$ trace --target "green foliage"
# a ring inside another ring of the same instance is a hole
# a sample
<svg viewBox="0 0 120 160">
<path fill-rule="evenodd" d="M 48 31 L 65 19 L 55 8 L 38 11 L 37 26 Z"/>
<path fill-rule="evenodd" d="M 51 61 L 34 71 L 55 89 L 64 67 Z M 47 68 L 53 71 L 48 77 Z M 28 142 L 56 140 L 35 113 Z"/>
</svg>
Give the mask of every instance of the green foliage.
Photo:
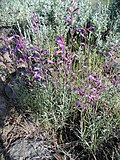
<svg viewBox="0 0 120 160">
<path fill-rule="evenodd" d="M 81 112 L 81 116 L 80 127 L 79 126 L 76 130 L 76 134 L 82 141 L 82 145 L 95 153 L 95 151 L 101 142 L 103 142 L 107 138 L 109 134 L 112 134 L 113 130 L 114 129 L 115 129 L 116 124 L 119 124 L 120 122 L 119 116 L 120 114 L 119 107 L 120 103 L 119 98 L 119 91 L 112 91 L 112 88 L 111 90 L 111 94 L 109 90 L 109 92 L 103 92 L 103 94 L 97 103 L 95 108 L 94 109 L 90 107 L 85 111 L 87 112 Z"/>
<path fill-rule="evenodd" d="M 23 109 L 26 109 L 30 111 L 35 119 L 37 119 L 41 124 L 41 122 L 46 126 L 53 128 L 57 128 L 62 125 L 63 125 L 68 116 L 70 111 L 69 109 L 71 102 L 71 97 L 66 89 L 66 87 L 60 84 L 59 84 L 58 88 L 55 89 L 52 83 L 51 82 L 47 82 L 47 84 L 38 83 L 35 85 L 33 89 L 32 88 L 28 89 L 26 87 L 26 89 L 20 85 L 13 88 L 16 90 L 17 94 L 17 101 L 22 105 Z"/>
</svg>

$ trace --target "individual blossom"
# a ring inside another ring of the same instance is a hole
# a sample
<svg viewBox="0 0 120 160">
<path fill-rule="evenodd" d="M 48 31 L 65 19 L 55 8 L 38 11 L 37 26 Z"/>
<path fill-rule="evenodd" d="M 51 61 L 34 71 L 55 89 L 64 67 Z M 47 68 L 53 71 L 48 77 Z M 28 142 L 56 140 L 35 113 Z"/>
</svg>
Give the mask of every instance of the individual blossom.
<svg viewBox="0 0 120 160">
<path fill-rule="evenodd" d="M 20 58 L 19 61 L 21 63 L 27 65 L 26 59 L 22 58 Z"/>
<path fill-rule="evenodd" d="M 0 37 L 0 40 L 3 41 L 4 41 L 4 38 Z"/>
<path fill-rule="evenodd" d="M 30 46 L 29 50 L 31 51 L 35 51 L 40 52 L 40 49 L 39 48 L 34 46 Z"/>
<path fill-rule="evenodd" d="M 69 59 L 68 55 L 66 53 L 62 54 L 62 56 L 63 60 L 68 61 Z"/>
<path fill-rule="evenodd" d="M 87 31 L 90 31 L 96 28 L 93 26 L 88 26 L 90 27 L 86 28 Z"/>
<path fill-rule="evenodd" d="M 39 71 L 41 69 L 38 67 L 34 67 L 34 71 Z"/>
<path fill-rule="evenodd" d="M 48 50 L 46 49 L 41 50 L 41 53 L 45 53 L 44 54 L 48 53 Z"/>
<path fill-rule="evenodd" d="M 57 55 L 63 53 L 62 50 L 61 51 L 60 49 L 56 51 L 52 54 Z"/>
<path fill-rule="evenodd" d="M 63 52 L 65 49 L 65 45 L 64 38 L 61 36 L 57 36 L 55 39 L 56 44 L 60 45 L 60 48 Z"/>
<path fill-rule="evenodd" d="M 32 29 L 37 32 L 39 28 L 37 23 L 35 26 L 32 26 Z"/>
<path fill-rule="evenodd" d="M 65 16 L 64 19 L 66 21 L 72 23 L 72 19 L 69 17 Z"/>
<path fill-rule="evenodd" d="M 76 88 L 73 90 L 79 94 L 79 95 L 83 96 L 84 95 L 84 91 L 80 88 L 78 88 L 80 87 Z"/>
<path fill-rule="evenodd" d="M 8 49 L 8 47 L 4 45 L 4 46 L 1 47 L 1 49 L 2 53 L 6 53 Z"/>
<path fill-rule="evenodd" d="M 50 64 L 54 64 L 54 62 L 52 60 L 48 59 L 45 61 Z"/>
<path fill-rule="evenodd" d="M 31 16 L 32 28 L 34 31 L 38 32 L 39 27 L 38 22 L 39 22 L 37 16 L 33 13 L 29 16 Z"/>
<path fill-rule="evenodd" d="M 96 90 L 95 86 L 94 88 L 90 83 L 88 87 L 90 90 L 90 91 L 95 92 Z"/>
<path fill-rule="evenodd" d="M 113 59 L 114 57 L 114 55 L 112 51 L 111 51 L 109 53 L 108 51 L 108 55 L 111 56 L 109 57 Z"/>
<path fill-rule="evenodd" d="M 84 94 L 86 95 L 84 96 L 90 100 L 97 100 L 100 95 L 97 93 L 92 93 L 88 94 Z"/>
<path fill-rule="evenodd" d="M 116 74 L 112 79 L 111 77 L 111 81 L 113 84 L 117 84 L 120 83 L 120 73 Z"/>
<path fill-rule="evenodd" d="M 89 107 L 85 106 L 82 108 L 82 112 L 83 112 Z"/>
<path fill-rule="evenodd" d="M 34 81 L 38 81 L 43 78 L 41 77 L 39 72 L 37 71 L 35 72 L 34 73 L 33 79 Z"/>
<path fill-rule="evenodd" d="M 40 62 L 41 60 L 41 55 L 37 53 L 33 53 L 32 56 L 32 60 L 34 60 L 36 62 Z"/>
<path fill-rule="evenodd" d="M 80 27 L 76 28 L 76 31 L 79 32 L 80 35 L 85 39 L 86 39 L 86 34 L 85 36 L 86 30 L 86 29 L 82 27 Z"/>
<path fill-rule="evenodd" d="M 77 101 L 76 103 L 75 101 L 75 106 L 78 107 L 83 105 L 83 103 L 79 101 Z"/>
<path fill-rule="evenodd" d="M 10 37 L 8 37 L 8 41 L 15 40 L 13 39 L 20 38 L 20 36 L 16 34 Z"/>
<path fill-rule="evenodd" d="M 79 28 L 76 28 L 76 31 L 80 32 L 84 31 L 85 32 L 86 31 L 85 28 L 81 27 L 77 27 Z"/>
<path fill-rule="evenodd" d="M 23 44 L 19 41 L 21 40 L 17 40 L 16 38 L 16 50 L 22 49 L 23 48 Z"/>
<path fill-rule="evenodd" d="M 92 79 L 95 84 L 99 86 L 100 84 L 100 83 L 97 79 L 96 77 L 91 74 L 90 73 L 89 78 Z"/>
<path fill-rule="evenodd" d="M 104 62 L 103 64 L 103 68 L 108 68 L 109 66 L 107 62 Z"/>
</svg>

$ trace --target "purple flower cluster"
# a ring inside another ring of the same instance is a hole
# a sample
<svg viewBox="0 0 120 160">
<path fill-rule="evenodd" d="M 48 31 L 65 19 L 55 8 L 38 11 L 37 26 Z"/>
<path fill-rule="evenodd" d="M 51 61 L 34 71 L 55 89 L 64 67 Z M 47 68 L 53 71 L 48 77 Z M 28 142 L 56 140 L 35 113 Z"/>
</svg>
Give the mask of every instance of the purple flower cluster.
<svg viewBox="0 0 120 160">
<path fill-rule="evenodd" d="M 56 45 L 57 43 L 60 47 L 60 51 L 61 49 L 64 53 L 65 48 L 65 44 L 64 39 L 62 36 L 57 36 L 55 39 Z"/>
<path fill-rule="evenodd" d="M 78 5 L 75 9 L 76 1 L 74 0 L 70 3 L 70 7 L 68 8 L 67 9 L 69 15 L 64 17 L 65 21 L 69 22 L 71 25 L 73 22 L 74 14 L 79 10 L 79 6 Z"/>
<path fill-rule="evenodd" d="M 116 48 L 116 44 L 114 49 L 113 47 L 109 52 L 108 51 L 106 55 L 108 56 L 106 60 L 105 60 L 103 64 L 103 68 L 102 71 L 105 76 L 107 76 L 107 77 L 112 83 L 113 84 L 117 85 L 118 83 L 119 85 L 120 79 L 120 70 L 119 59 L 120 61 L 119 57 L 118 57 L 114 54 L 117 52 Z M 109 60 L 108 58 L 109 56 Z"/>
<path fill-rule="evenodd" d="M 89 33 L 92 31 L 94 31 L 95 27 L 90 25 L 87 26 L 86 24 L 86 27 L 82 27 L 80 26 L 76 28 L 74 24 L 75 13 L 80 9 L 78 5 L 76 8 L 76 1 L 72 1 L 70 4 L 70 6 L 67 10 L 68 14 L 68 16 L 66 16 L 65 15 L 64 20 L 68 23 L 67 28 L 70 32 L 68 33 L 70 33 L 70 37 L 69 41 L 71 46 L 70 47 L 72 51 L 73 49 L 76 45 L 77 44 L 78 46 L 82 46 L 84 47 L 84 51 L 86 50 L 88 41 Z"/>
<path fill-rule="evenodd" d="M 36 13 L 31 13 L 31 16 L 30 14 L 31 20 L 32 26 L 31 26 L 34 31 L 37 32 L 38 32 L 39 28 L 39 24 L 38 21 L 39 23 L 38 18 L 35 14 Z"/>
<path fill-rule="evenodd" d="M 106 87 L 102 85 L 100 81 L 99 81 L 97 77 L 92 74 L 91 74 L 86 78 L 85 79 L 84 83 L 85 85 L 80 86 L 82 87 L 74 88 L 74 91 L 79 95 L 81 100 L 76 102 L 75 105 L 75 106 L 79 107 L 77 106 L 81 106 L 84 111 L 86 109 L 88 105 L 90 105 L 94 106 L 97 101 L 100 97 L 102 92 L 106 90 Z"/>
<path fill-rule="evenodd" d="M 16 68 L 17 70 L 18 66 L 20 67 L 24 67 L 25 69 L 24 75 L 21 76 L 23 76 L 22 79 L 24 79 L 26 83 L 30 84 L 34 84 L 37 81 L 41 80 L 43 75 L 43 64 L 45 61 L 45 60 L 43 61 L 41 57 L 42 53 L 47 53 L 47 50 L 41 50 L 36 46 L 30 44 L 29 40 L 21 35 L 13 35 L 13 36 L 6 38 L 8 39 L 1 38 L 1 39 L 6 45 L 3 45 L 1 49 L 4 54 L 8 49 L 9 51 L 10 57 L 13 62 L 15 70 Z M 38 67 L 38 64 L 41 63 L 41 67 Z M 6 46 L 7 44 L 9 46 Z"/>
</svg>

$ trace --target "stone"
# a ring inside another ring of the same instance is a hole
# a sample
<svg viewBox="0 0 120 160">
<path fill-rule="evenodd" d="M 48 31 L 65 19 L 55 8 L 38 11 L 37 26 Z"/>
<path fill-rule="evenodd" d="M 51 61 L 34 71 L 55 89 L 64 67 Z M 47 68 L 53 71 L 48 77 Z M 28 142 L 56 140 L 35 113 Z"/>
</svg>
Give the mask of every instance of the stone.
<svg viewBox="0 0 120 160">
<path fill-rule="evenodd" d="M 15 93 L 12 87 L 12 85 L 11 87 L 8 83 L 5 87 L 5 93 L 7 97 L 11 99 L 15 99 Z"/>
</svg>

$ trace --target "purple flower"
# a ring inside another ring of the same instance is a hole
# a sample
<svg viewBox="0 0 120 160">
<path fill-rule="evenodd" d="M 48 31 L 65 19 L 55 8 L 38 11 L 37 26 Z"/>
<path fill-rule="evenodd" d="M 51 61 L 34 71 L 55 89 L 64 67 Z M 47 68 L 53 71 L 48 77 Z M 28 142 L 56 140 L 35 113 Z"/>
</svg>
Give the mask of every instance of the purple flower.
<svg viewBox="0 0 120 160">
<path fill-rule="evenodd" d="M 79 88 L 75 88 L 74 91 L 76 91 L 79 95 L 83 96 L 84 94 L 84 93 L 81 88 L 77 87 Z"/>
<path fill-rule="evenodd" d="M 103 91 L 107 90 L 107 87 L 104 86 L 102 87 L 103 86 L 99 87 L 99 91 Z"/>
<path fill-rule="evenodd" d="M 82 108 L 82 112 L 84 112 L 87 108 L 87 106 L 85 106 Z"/>
<path fill-rule="evenodd" d="M 62 61 L 58 61 L 57 63 L 58 65 L 64 62 Z"/>
<path fill-rule="evenodd" d="M 92 92 L 95 92 L 96 91 L 96 87 L 95 89 L 90 83 L 88 87 Z"/>
<path fill-rule="evenodd" d="M 75 30 L 78 31 L 81 36 L 85 39 L 86 39 L 86 37 L 84 33 L 85 33 L 86 29 L 81 27 L 79 27 Z"/>
<path fill-rule="evenodd" d="M 77 27 L 79 28 L 76 28 L 76 31 L 82 32 L 80 31 L 85 31 L 85 28 L 81 27 Z"/>
<path fill-rule="evenodd" d="M 80 34 L 85 40 L 86 38 L 86 37 L 81 31 Z"/>
<path fill-rule="evenodd" d="M 112 60 L 113 58 L 114 60 L 115 56 L 112 52 L 111 50 L 108 54 Z"/>
<path fill-rule="evenodd" d="M 25 64 L 23 65 L 27 65 L 26 59 L 25 58 L 21 58 L 20 57 L 19 62 Z"/>
<path fill-rule="evenodd" d="M 20 36 L 16 34 L 8 38 L 8 41 L 10 41 L 17 37 L 20 38 Z"/>
<path fill-rule="evenodd" d="M 113 78 L 111 79 L 112 83 L 115 83 L 117 81 L 115 80 L 117 79 Z"/>
<path fill-rule="evenodd" d="M 97 80 L 93 75 L 89 75 L 89 78 L 96 82 L 97 82 Z"/>
<path fill-rule="evenodd" d="M 31 45 L 29 49 L 32 51 L 35 51 L 40 52 L 40 49 L 36 47 L 32 46 Z"/>
<path fill-rule="evenodd" d="M 70 60 L 69 59 L 68 55 L 66 54 L 62 54 L 62 58 L 66 61 Z"/>
<path fill-rule="evenodd" d="M 86 29 L 89 31 L 95 28 L 94 26 L 91 26 Z"/>
<path fill-rule="evenodd" d="M 41 53 L 45 53 L 44 54 L 48 53 L 48 50 L 46 49 L 41 50 Z"/>
<path fill-rule="evenodd" d="M 19 50 L 17 49 L 22 49 L 23 48 L 23 44 L 18 40 L 16 40 L 16 49 Z"/>
<path fill-rule="evenodd" d="M 39 71 L 41 69 L 38 67 L 34 67 L 34 71 Z"/>
<path fill-rule="evenodd" d="M 2 46 L 1 51 L 4 53 L 6 53 L 8 48 L 6 47 L 8 46 Z"/>
<path fill-rule="evenodd" d="M 34 72 L 34 80 L 37 81 L 41 79 L 42 79 L 42 78 L 39 73 L 40 72 L 35 71 L 37 72 Z"/>
<path fill-rule="evenodd" d="M 53 61 L 48 59 L 47 61 L 46 59 L 47 63 L 54 64 L 54 62 Z"/>
<path fill-rule="evenodd" d="M 107 62 L 104 62 L 103 67 L 104 68 L 108 68 L 109 67 Z"/>
<path fill-rule="evenodd" d="M 37 32 L 39 28 L 37 22 L 34 27 L 33 25 L 32 28 L 32 29 Z"/>
<path fill-rule="evenodd" d="M 92 94 L 86 94 L 85 97 L 86 97 L 90 100 L 97 99 L 99 96 L 99 94 L 94 93 Z"/>
<path fill-rule="evenodd" d="M 119 83 L 120 81 L 120 73 L 119 73 L 115 75 L 111 80 L 112 83 L 115 84 Z"/>
<path fill-rule="evenodd" d="M 4 41 L 4 38 L 0 38 L 1 41 Z"/>
<path fill-rule="evenodd" d="M 75 103 L 76 108 L 77 107 L 82 105 L 82 102 L 78 101 L 76 102 Z"/>
<path fill-rule="evenodd" d="M 40 59 L 41 61 L 41 55 L 37 54 L 38 53 L 33 53 L 32 58 L 34 58 L 34 59 L 39 61 Z"/>
<path fill-rule="evenodd" d="M 72 23 L 72 19 L 66 16 L 64 18 L 65 21 Z"/>
<path fill-rule="evenodd" d="M 57 55 L 63 53 L 61 50 L 58 50 L 53 53 L 55 55 Z"/>
<path fill-rule="evenodd" d="M 55 42 L 59 45 L 60 45 L 61 50 L 64 51 L 65 49 L 65 45 L 64 38 L 62 36 L 58 36 L 55 38 Z"/>
<path fill-rule="evenodd" d="M 35 81 L 39 81 L 42 77 L 41 76 L 37 76 L 36 78 L 35 76 L 33 80 Z"/>
<path fill-rule="evenodd" d="M 100 82 L 96 79 L 98 78 L 94 78 L 96 77 L 90 74 L 89 77 L 91 79 L 95 82 L 95 84 L 99 86 L 100 84 Z"/>
</svg>

